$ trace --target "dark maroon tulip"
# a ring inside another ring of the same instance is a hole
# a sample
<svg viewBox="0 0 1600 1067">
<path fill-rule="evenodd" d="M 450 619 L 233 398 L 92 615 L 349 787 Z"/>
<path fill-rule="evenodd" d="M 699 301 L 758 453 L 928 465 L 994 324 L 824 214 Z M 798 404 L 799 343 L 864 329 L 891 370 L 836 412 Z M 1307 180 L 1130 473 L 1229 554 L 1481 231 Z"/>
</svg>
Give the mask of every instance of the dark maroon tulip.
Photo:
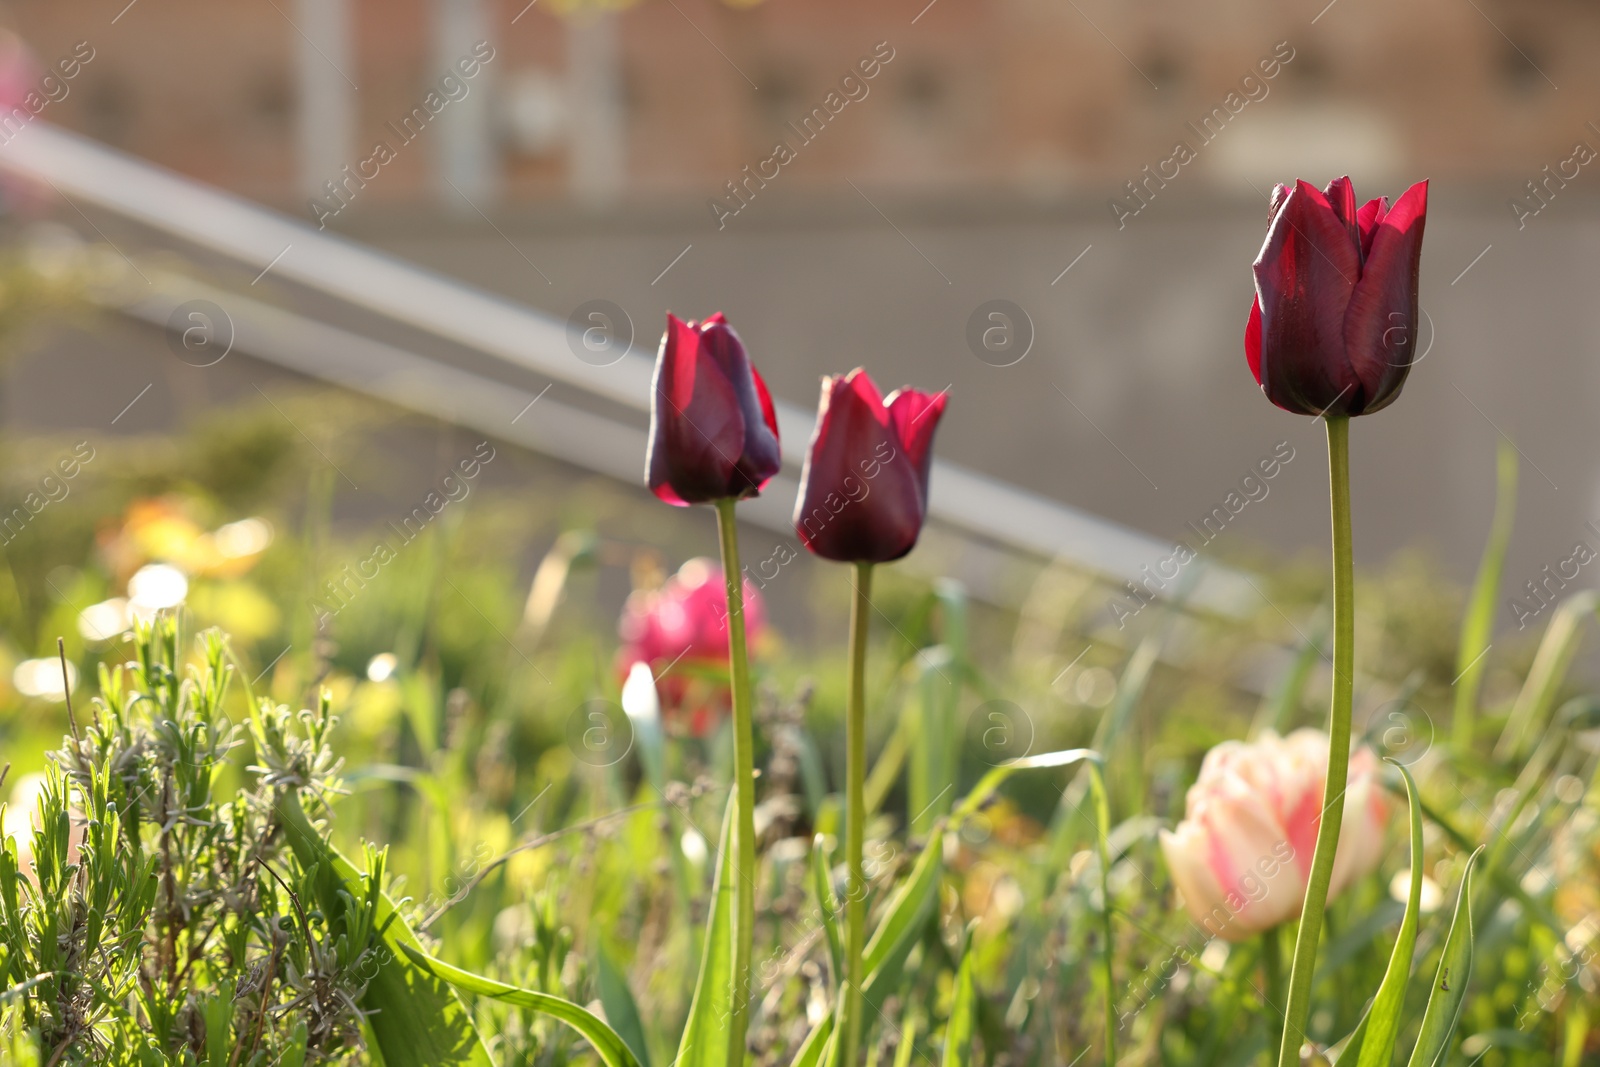
<svg viewBox="0 0 1600 1067">
<path fill-rule="evenodd" d="M 1280 184 L 1273 192 L 1266 240 L 1253 266 L 1257 296 L 1246 327 L 1245 344 L 1249 365 L 1266 396 L 1280 407 L 1299 414 L 1353 416 L 1375 412 L 1395 400 L 1415 357 L 1418 319 L 1418 274 L 1426 211 L 1427 181 L 1412 185 L 1391 208 L 1386 197 L 1369 201 L 1357 210 L 1351 179 L 1342 176 L 1321 191 L 1301 180 L 1292 189 Z"/>
<path fill-rule="evenodd" d="M 824 378 L 816 427 L 808 451 L 794 523 L 800 539 L 814 554 L 836 561 L 881 563 L 903 557 L 914 547 L 926 516 L 932 440 L 947 398 L 904 388 L 884 399 L 866 372 L 858 368 L 846 376 Z"/>
<path fill-rule="evenodd" d="M 648 486 L 663 501 L 680 506 L 756 496 L 779 470 L 781 459 L 775 410 L 765 384 L 749 360 L 736 333 L 718 312 L 702 323 L 682 321 L 669 313 L 654 375 L 647 477 Z"/>
</svg>

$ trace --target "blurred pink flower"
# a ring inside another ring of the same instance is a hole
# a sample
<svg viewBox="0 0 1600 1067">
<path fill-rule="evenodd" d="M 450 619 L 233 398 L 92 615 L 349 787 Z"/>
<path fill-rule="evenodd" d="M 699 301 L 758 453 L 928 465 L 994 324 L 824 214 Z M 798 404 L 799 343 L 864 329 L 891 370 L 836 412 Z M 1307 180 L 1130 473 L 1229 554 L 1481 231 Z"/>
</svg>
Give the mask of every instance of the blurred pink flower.
<svg viewBox="0 0 1600 1067">
<path fill-rule="evenodd" d="M 624 643 L 619 655 L 619 670 L 625 675 L 635 662 L 645 662 L 655 674 L 665 717 L 681 722 L 696 736 L 706 734 L 730 705 L 726 681 L 703 685 L 704 675 L 725 676 L 728 652 L 727 601 L 720 563 L 704 557 L 689 560 L 657 590 L 636 590 L 625 603 L 618 632 Z M 747 578 L 744 585 L 747 637 L 751 648 L 756 646 L 766 627 L 762 599 Z"/>
<path fill-rule="evenodd" d="M 1298 916 L 1303 905 L 1320 819 L 1329 739 L 1318 729 L 1301 729 L 1283 739 L 1269 732 L 1253 742 L 1227 741 L 1206 754 L 1197 780 L 1187 793 L 1185 817 L 1173 831 L 1161 831 L 1161 845 L 1176 886 L 1191 917 L 1212 935 L 1236 942 Z M 1386 828 L 1394 809 L 1390 798 L 1378 781 L 1379 761 L 1370 749 L 1360 747 L 1352 755 L 1339 842 L 1329 892 L 1330 901 L 1359 878 L 1375 870 L 1384 855 Z"/>
<path fill-rule="evenodd" d="M 9 112 L 22 107 L 30 91 L 34 89 L 41 72 L 39 63 L 20 37 L 10 30 L 0 29 L 0 107 Z"/>
</svg>

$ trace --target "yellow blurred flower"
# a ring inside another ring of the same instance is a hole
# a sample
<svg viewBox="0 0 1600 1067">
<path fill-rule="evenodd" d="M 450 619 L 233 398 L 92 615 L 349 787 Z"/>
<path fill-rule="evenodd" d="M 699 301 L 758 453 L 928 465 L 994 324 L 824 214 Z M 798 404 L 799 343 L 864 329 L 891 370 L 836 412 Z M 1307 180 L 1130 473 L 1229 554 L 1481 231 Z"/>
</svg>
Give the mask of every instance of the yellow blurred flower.
<svg viewBox="0 0 1600 1067">
<path fill-rule="evenodd" d="M 128 579 L 143 565 L 153 562 L 169 564 L 192 577 L 236 577 L 250 570 L 273 540 L 272 526 L 260 517 L 245 518 L 208 531 L 192 518 L 183 498 L 173 496 L 136 500 L 128 509 L 119 528 L 101 536 L 101 549 L 118 582 Z"/>
</svg>

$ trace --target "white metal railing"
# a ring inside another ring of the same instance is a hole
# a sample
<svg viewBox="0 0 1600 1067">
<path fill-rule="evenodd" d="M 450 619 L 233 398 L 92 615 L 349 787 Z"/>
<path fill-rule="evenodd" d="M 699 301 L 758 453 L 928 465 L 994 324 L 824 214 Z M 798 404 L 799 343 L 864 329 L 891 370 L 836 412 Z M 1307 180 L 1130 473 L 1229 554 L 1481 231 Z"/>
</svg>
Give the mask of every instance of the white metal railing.
<svg viewBox="0 0 1600 1067">
<path fill-rule="evenodd" d="M 574 358 L 565 323 L 541 312 L 477 289 L 169 171 L 40 120 L 0 147 L 0 170 L 45 182 L 72 198 L 256 268 L 272 265 L 273 274 L 554 381 L 642 412 L 650 406 L 651 360 L 631 354 L 604 368 Z M 388 344 L 231 292 L 211 291 L 210 299 L 230 310 L 240 351 L 355 390 L 488 432 L 599 473 L 636 482 L 642 477 L 644 431 L 545 397 L 528 418 L 511 420 L 534 395 L 440 360 Z M 1065 558 L 1116 581 L 1140 579 L 1142 568 L 1169 555 L 1170 544 L 940 459 L 932 473 L 930 519 L 996 544 L 1044 558 Z M 773 529 L 788 529 L 788 504 L 813 422 L 812 411 L 781 401 L 776 403 L 786 468 L 782 481 L 741 514 Z M 1231 570 L 1197 560 L 1191 604 L 1229 615 L 1257 601 L 1247 581 Z M 125 310 L 162 327 L 178 302 L 205 297 L 204 287 L 185 279 L 180 293 L 163 281 Z"/>
</svg>

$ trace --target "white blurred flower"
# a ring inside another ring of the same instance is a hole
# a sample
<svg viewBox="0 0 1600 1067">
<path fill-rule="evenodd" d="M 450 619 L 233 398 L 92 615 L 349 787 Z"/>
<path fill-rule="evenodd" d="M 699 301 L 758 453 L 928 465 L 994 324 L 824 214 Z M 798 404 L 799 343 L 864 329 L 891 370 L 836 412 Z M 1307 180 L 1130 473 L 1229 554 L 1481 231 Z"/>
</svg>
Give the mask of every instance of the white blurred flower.
<svg viewBox="0 0 1600 1067">
<path fill-rule="evenodd" d="M 703 866 L 709 855 L 707 840 L 697 831 L 691 827 L 685 830 L 681 837 L 680 844 L 683 855 L 693 866 Z"/>
<path fill-rule="evenodd" d="M 77 627 L 81 635 L 90 640 L 101 641 L 111 640 L 130 628 L 132 620 L 128 600 L 119 597 L 109 599 L 89 606 L 79 613 Z"/>
<path fill-rule="evenodd" d="M 374 682 L 382 682 L 388 680 L 395 672 L 397 665 L 397 658 L 393 653 L 385 652 L 373 656 L 367 666 L 366 672 L 369 679 Z"/>
<path fill-rule="evenodd" d="M 160 610 L 177 606 L 183 602 L 188 592 L 188 580 L 180 570 L 167 564 L 150 564 L 139 569 L 129 581 L 128 589 L 130 606 L 135 617 L 147 617 Z"/>
<path fill-rule="evenodd" d="M 13 686 L 25 696 L 44 698 L 63 702 L 67 693 L 63 685 L 62 664 L 58 658 L 39 658 L 26 660 L 18 664 L 13 673 Z M 69 661 L 66 665 L 67 677 L 71 685 L 76 689 L 77 671 L 73 664 Z"/>
<path fill-rule="evenodd" d="M 1427 914 L 1437 910 L 1443 900 L 1443 891 L 1437 882 L 1424 872 L 1419 897 L 1419 905 L 1422 913 Z M 1411 870 L 1405 869 L 1397 872 L 1390 881 L 1389 890 L 1390 895 L 1394 900 L 1404 903 L 1408 901 L 1411 887 Z"/>
<path fill-rule="evenodd" d="M 213 543 L 219 555 L 228 559 L 233 559 L 255 555 L 265 550 L 272 543 L 273 533 L 271 526 L 263 519 L 252 517 L 227 524 L 217 529 L 212 535 Z"/>
<path fill-rule="evenodd" d="M 621 704 L 626 715 L 637 725 L 652 725 L 659 722 L 661 713 L 659 697 L 652 672 L 648 664 L 641 661 L 633 664 L 621 690 Z"/>
</svg>

